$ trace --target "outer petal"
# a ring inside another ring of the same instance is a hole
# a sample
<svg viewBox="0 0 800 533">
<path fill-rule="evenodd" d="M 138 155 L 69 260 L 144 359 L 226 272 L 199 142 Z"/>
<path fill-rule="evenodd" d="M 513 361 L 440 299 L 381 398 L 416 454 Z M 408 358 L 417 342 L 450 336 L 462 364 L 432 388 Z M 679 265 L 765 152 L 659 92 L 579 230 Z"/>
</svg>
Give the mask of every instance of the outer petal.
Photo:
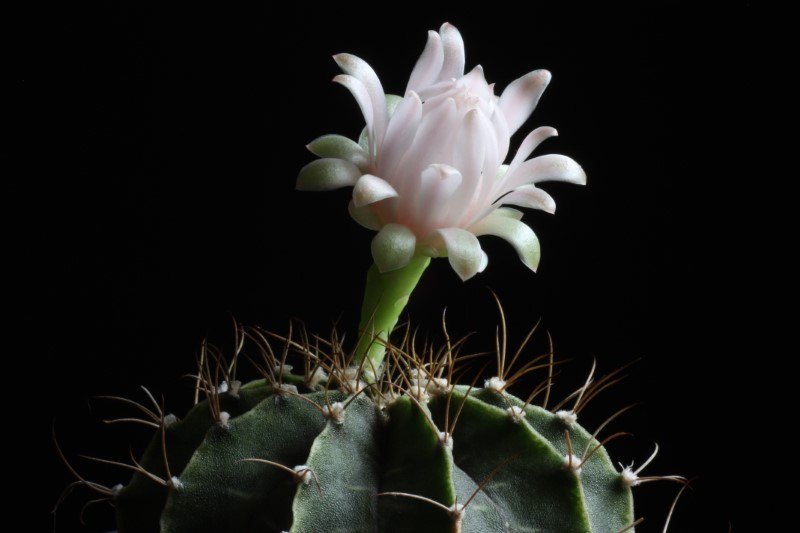
<svg viewBox="0 0 800 533">
<path fill-rule="evenodd" d="M 380 173 L 392 174 L 399 161 L 411 145 L 413 141 L 422 118 L 422 103 L 417 94 L 410 90 L 404 99 L 400 101 L 390 119 L 381 149 L 378 155 Z"/>
<path fill-rule="evenodd" d="M 367 91 L 372 102 L 372 107 L 374 111 L 374 129 L 376 136 L 376 141 L 379 145 L 385 133 L 388 120 L 388 113 L 386 107 L 386 100 L 384 91 L 380 81 L 377 75 L 368 63 L 354 55 L 348 54 L 338 54 L 333 57 L 339 66 L 345 72 L 353 76 L 362 82 Z"/>
<path fill-rule="evenodd" d="M 556 205 L 555 200 L 547 193 L 534 185 L 530 184 L 519 187 L 501 199 L 500 203 L 504 205 L 514 205 L 527 208 L 538 209 L 550 213 L 555 213 Z"/>
<path fill-rule="evenodd" d="M 500 237 L 506 240 L 514 247 L 523 263 L 535 272 L 540 259 L 540 247 L 538 239 L 529 226 L 513 218 L 505 216 L 494 216 L 490 215 L 470 228 L 477 235 L 492 235 Z"/>
<path fill-rule="evenodd" d="M 528 118 L 536 106 L 542 94 L 549 83 L 551 76 L 550 72 L 546 70 L 536 70 L 512 82 L 501 95 L 499 105 L 507 119 L 510 134 L 514 133 Z"/>
<path fill-rule="evenodd" d="M 355 165 L 349 161 L 333 158 L 324 158 L 313 161 L 302 168 L 297 179 L 296 186 L 297 190 L 314 191 L 326 191 L 355 185 L 362 171 Z"/>
<path fill-rule="evenodd" d="M 459 78 L 464 75 L 465 55 L 464 44 L 462 36 L 455 26 L 445 22 L 441 27 L 439 33 L 441 37 L 444 50 L 444 59 L 442 67 L 438 77 L 439 81 Z"/>
<path fill-rule="evenodd" d="M 511 174 L 506 174 L 505 182 L 503 186 L 505 190 L 513 190 L 524 184 L 548 181 L 562 181 L 582 185 L 586 183 L 586 175 L 582 168 L 572 159 L 566 156 L 557 154 L 547 154 L 529 160 L 522 164 Z"/>
<path fill-rule="evenodd" d="M 453 268 L 460 278 L 464 281 L 472 277 L 486 267 L 487 261 L 486 255 L 481 248 L 477 237 L 472 233 L 466 230 L 459 228 L 445 228 L 435 231 L 443 239 L 450 263 Z"/>
<path fill-rule="evenodd" d="M 344 136 L 332 134 L 328 134 L 317 138 L 306 146 L 311 152 L 319 157 L 328 158 L 337 158 L 349 161 L 360 167 L 364 166 L 368 161 L 368 155 L 356 142 Z"/>
<path fill-rule="evenodd" d="M 339 83 L 347 88 L 352 94 L 360 108 L 366 123 L 365 129 L 368 134 L 368 147 L 370 157 L 374 157 L 376 149 L 375 118 L 375 114 L 374 104 L 367 89 L 361 81 L 353 76 L 347 75 L 338 75 L 334 77 L 333 81 Z"/>
<path fill-rule="evenodd" d="M 522 142 L 508 167 L 508 176 L 521 164 L 525 161 L 536 148 L 545 140 L 550 137 L 557 136 L 557 131 L 551 127 L 543 126 L 535 129 L 528 134 Z"/>
<path fill-rule="evenodd" d="M 444 59 L 444 54 L 443 47 L 440 35 L 434 31 L 429 31 L 426 45 L 411 74 L 406 91 L 412 90 L 416 91 L 429 85 L 436 81 L 441 70 Z"/>
<path fill-rule="evenodd" d="M 371 245 L 371 249 L 374 261 L 380 272 L 385 272 L 401 268 L 409 263 L 414 254 L 416 245 L 416 238 L 413 232 L 405 226 L 398 224 L 386 224 L 373 239 Z"/>
<path fill-rule="evenodd" d="M 397 193 L 393 187 L 387 182 L 379 177 L 369 174 L 364 174 L 358 180 L 353 189 L 353 202 L 355 207 L 363 207 L 388 198 L 397 197 Z"/>
</svg>

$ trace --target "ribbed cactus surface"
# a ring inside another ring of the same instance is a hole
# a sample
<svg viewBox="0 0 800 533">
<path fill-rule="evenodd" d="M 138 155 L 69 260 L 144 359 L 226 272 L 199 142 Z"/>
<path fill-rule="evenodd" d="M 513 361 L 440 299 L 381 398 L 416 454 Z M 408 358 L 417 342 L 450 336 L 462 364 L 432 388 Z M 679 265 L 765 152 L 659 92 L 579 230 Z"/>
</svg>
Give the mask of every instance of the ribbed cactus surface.
<svg viewBox="0 0 800 533">
<path fill-rule="evenodd" d="M 283 371 L 278 379 L 262 379 L 240 386 L 235 381 L 216 388 L 181 420 L 166 419 L 139 463 L 141 468 L 126 486 L 115 489 L 119 533 L 289 532 L 294 533 L 420 533 L 581 532 L 612 533 L 624 530 L 634 522 L 631 491 L 598 442 L 569 417 L 529 405 L 497 387 L 451 386 L 444 378 L 404 379 L 405 386 L 381 387 L 360 382 L 330 379 L 317 381 Z"/>
</svg>

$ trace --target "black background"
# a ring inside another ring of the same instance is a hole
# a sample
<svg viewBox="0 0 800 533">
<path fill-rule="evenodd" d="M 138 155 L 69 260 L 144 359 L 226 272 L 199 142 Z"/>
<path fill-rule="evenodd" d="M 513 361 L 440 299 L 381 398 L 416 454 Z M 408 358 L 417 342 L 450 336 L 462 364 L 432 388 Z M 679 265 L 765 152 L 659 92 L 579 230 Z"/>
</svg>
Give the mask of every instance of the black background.
<svg viewBox="0 0 800 533">
<path fill-rule="evenodd" d="M 576 159 L 588 173 L 588 186 L 544 184 L 558 202 L 558 214 L 526 213 L 543 246 L 539 273 L 529 273 L 504 242 L 483 239 L 490 261 L 487 271 L 462 284 L 444 260 L 434 261 L 407 308 L 422 333 L 434 338 L 445 306 L 451 334 L 474 332 L 473 349 L 491 349 L 497 317 L 488 288 L 496 292 L 505 306 L 514 344 L 539 320 L 552 337 L 558 358 L 571 360 L 555 389 L 563 396 L 579 383 L 596 357 L 600 374 L 637 359 L 626 380 L 587 408 L 584 420 L 590 428 L 624 405 L 640 404 L 606 430 L 636 433 L 609 445 L 614 459 L 641 464 L 657 441 L 662 451 L 645 473 L 685 475 L 696 480 L 677 506 L 671 531 L 726 531 L 749 523 L 741 470 L 733 467 L 735 427 L 751 384 L 746 379 L 758 340 L 747 301 L 756 290 L 747 272 L 747 249 L 755 231 L 741 195 L 752 172 L 750 135 L 758 126 L 751 67 L 759 60 L 753 37 L 763 31 L 759 14 L 743 2 L 709 14 L 667 3 L 629 9 L 532 2 L 523 9 L 497 2 L 479 11 L 394 4 L 390 16 L 373 8 L 285 6 L 282 13 L 261 6 L 241 10 L 228 6 L 145 9 L 113 2 L 63 14 L 42 55 L 12 82 L 31 101 L 23 152 L 30 172 L 24 183 L 27 235 L 22 246 L 25 352 L 45 402 L 32 434 L 47 447 L 37 457 L 47 490 L 37 495 L 36 520 L 52 524 L 50 510 L 70 477 L 50 445 L 52 425 L 65 452 L 80 470 L 109 485 L 127 479 L 127 473 L 94 466 L 76 456 L 81 452 L 120 460 L 143 443 L 142 431 L 101 426 L 99 419 L 120 411 L 92 396 L 112 394 L 143 399 L 142 384 L 178 413 L 188 406 L 194 356 L 204 336 L 226 348 L 234 319 L 284 332 L 290 317 L 302 318 L 311 332 L 327 333 L 333 325 L 353 336 L 372 235 L 347 217 L 348 190 L 307 194 L 293 190 L 298 168 L 313 159 L 303 145 L 325 132 L 356 136 L 364 122 L 349 92 L 329 81 L 338 71 L 330 55 L 346 51 L 364 58 L 377 70 L 388 92 L 401 92 L 429 31 L 447 20 L 458 27 L 466 42 L 468 68 L 480 63 L 499 90 L 536 67 L 550 69 L 554 79 L 521 135 L 538 125 L 556 126 L 561 136 L 542 145 L 539 153 L 563 153 Z M 660 531 L 678 485 L 666 482 L 637 488 L 637 515 L 647 518 L 638 531 Z M 78 491 L 58 510 L 56 531 L 79 531 L 77 515 L 87 493 Z M 109 509 L 103 504 L 88 509 L 86 532 L 108 530 Z"/>
</svg>

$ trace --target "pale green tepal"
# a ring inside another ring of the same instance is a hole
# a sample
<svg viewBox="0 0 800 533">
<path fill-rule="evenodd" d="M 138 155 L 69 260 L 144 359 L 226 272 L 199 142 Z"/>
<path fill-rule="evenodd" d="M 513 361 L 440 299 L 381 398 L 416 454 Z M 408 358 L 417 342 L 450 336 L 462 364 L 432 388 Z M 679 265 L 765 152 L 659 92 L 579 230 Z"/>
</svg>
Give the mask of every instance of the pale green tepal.
<svg viewBox="0 0 800 533">
<path fill-rule="evenodd" d="M 371 244 L 374 263 L 368 274 L 357 347 L 348 352 L 334 337 L 327 345 L 302 336 L 283 339 L 287 350 L 273 350 L 261 330 L 249 333 L 264 361 L 260 365 L 265 378 L 242 385 L 220 363 L 222 383 L 207 363 L 197 382 L 206 395 L 180 422 L 162 416 L 158 434 L 140 461 L 141 469 L 128 485 L 113 490 L 120 533 L 288 532 L 293 533 L 611 533 L 634 530 L 632 487 L 641 481 L 629 467 L 618 471 L 599 442 L 576 422 L 580 392 L 572 410 L 560 406 L 555 413 L 514 397 L 506 391 L 510 373 L 499 353 L 497 374 L 482 387 L 453 383 L 458 343 L 447 342 L 442 350 L 419 357 L 407 343 L 390 343 L 390 335 L 431 258 L 446 257 L 458 277 L 467 280 L 485 268 L 488 262 L 477 237 L 497 235 L 512 244 L 525 266 L 535 271 L 539 262 L 539 241 L 513 206 L 555 212 L 555 201 L 536 185 L 549 179 L 583 184 L 586 176 L 578 164 L 562 154 L 528 158 L 541 142 L 557 132 L 544 126 L 530 132 L 506 165 L 510 138 L 530 116 L 550 79 L 548 71 L 536 70 L 512 82 L 498 97 L 478 66 L 464 75 L 464 42 L 455 27 L 447 23 L 431 33 L 402 98 L 386 95 L 374 70 L 359 58 L 344 53 L 334 57 L 345 73 L 334 79 L 350 90 L 362 111 L 367 127 L 358 142 L 332 134 L 309 143 L 309 149 L 321 158 L 303 167 L 296 183 L 300 190 L 323 190 L 353 186 L 349 212 L 357 222 L 377 232 Z M 303 370 L 294 372 L 285 362 L 287 352 L 299 352 Z"/>
</svg>

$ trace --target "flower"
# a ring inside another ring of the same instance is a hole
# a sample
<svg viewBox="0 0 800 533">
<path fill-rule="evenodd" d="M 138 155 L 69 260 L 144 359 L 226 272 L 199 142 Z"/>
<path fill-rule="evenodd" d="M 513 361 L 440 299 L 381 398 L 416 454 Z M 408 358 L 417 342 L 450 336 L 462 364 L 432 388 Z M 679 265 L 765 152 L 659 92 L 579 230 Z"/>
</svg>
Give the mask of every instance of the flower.
<svg viewBox="0 0 800 533">
<path fill-rule="evenodd" d="M 542 141 L 557 134 L 555 128 L 539 127 L 526 136 L 510 163 L 504 165 L 511 137 L 531 115 L 551 77 L 547 70 L 535 70 L 513 81 L 498 98 L 479 65 L 464 75 L 465 56 L 463 39 L 455 27 L 445 22 L 438 33 L 430 30 L 427 43 L 411 74 L 404 97 L 386 95 L 376 72 L 363 60 L 347 53 L 333 56 L 344 73 L 333 78 L 353 93 L 367 124 L 358 142 L 339 135 L 325 135 L 311 142 L 307 148 L 320 158 L 302 168 L 296 183 L 300 190 L 328 190 L 353 185 L 350 215 L 363 226 L 378 231 L 372 242 L 372 254 L 379 271 L 386 272 L 405 267 L 416 254 L 434 257 L 447 256 L 454 270 L 464 281 L 484 269 L 489 261 L 476 237 L 483 235 L 501 236 L 514 247 L 524 264 L 535 271 L 540 258 L 539 241 L 531 228 L 521 221 L 522 213 L 505 205 L 555 212 L 554 198 L 536 186 L 539 182 L 557 180 L 585 185 L 585 174 L 579 165 L 567 156 L 552 154 L 527 159 Z"/>
</svg>

